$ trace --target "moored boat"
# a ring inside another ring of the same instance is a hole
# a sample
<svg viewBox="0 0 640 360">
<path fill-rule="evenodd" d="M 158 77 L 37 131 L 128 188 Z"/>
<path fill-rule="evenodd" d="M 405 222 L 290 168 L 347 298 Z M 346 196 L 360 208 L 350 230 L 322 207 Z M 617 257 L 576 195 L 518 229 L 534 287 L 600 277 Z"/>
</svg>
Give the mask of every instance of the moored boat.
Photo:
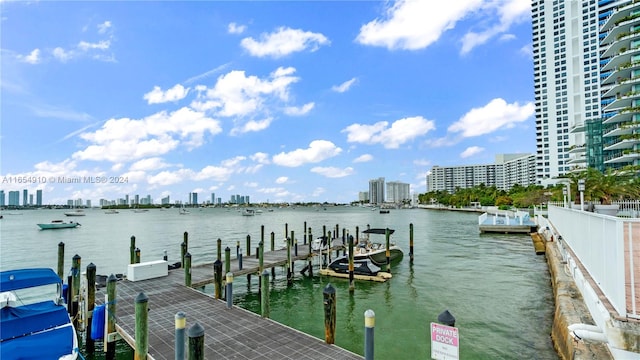
<svg viewBox="0 0 640 360">
<path fill-rule="evenodd" d="M 84 216 L 86 215 L 83 209 L 78 209 L 77 210 L 69 212 L 67 212 L 63 213 L 67 216 Z"/>
<path fill-rule="evenodd" d="M 243 208 L 242 215 L 245 216 L 254 216 L 255 214 L 255 210 L 246 208 L 244 210 Z"/>
<path fill-rule="evenodd" d="M 76 228 L 74 227 L 81 226 L 81 224 L 80 223 L 72 221 L 68 222 L 68 223 L 62 220 L 52 220 L 51 223 L 41 223 L 37 224 L 42 230 L 53 229 Z"/>
<path fill-rule="evenodd" d="M 379 265 L 386 264 L 387 260 L 387 254 L 386 256 L 387 248 L 386 243 L 376 242 L 370 240 L 370 234 L 385 235 L 387 230 L 387 229 L 379 228 L 374 228 L 363 231 L 363 233 L 366 237 L 357 244 L 354 248 L 354 259 L 369 258 L 374 264 Z M 403 250 L 394 243 L 390 241 L 389 244 L 389 261 L 395 261 L 403 257 Z M 394 230 L 392 229 L 388 229 L 389 235 L 393 234 Z"/>
<path fill-rule="evenodd" d="M 374 276 L 378 274 L 382 269 L 376 265 L 370 260 L 368 258 L 354 259 L 354 274 L 359 275 L 365 275 Z M 347 256 L 341 256 L 332 261 L 327 267 L 337 273 L 349 273 L 349 260 Z"/>
<path fill-rule="evenodd" d="M 76 333 L 62 299 L 62 281 L 52 269 L 43 268 L 4 271 L 0 273 L 0 322 L 2 330 L 0 334 L 0 359 L 53 359 L 72 360 L 77 358 L 78 352 L 78 343 Z"/>
<path fill-rule="evenodd" d="M 120 213 L 116 210 L 114 209 L 111 209 L 107 210 L 103 213 L 108 214 L 116 214 Z"/>
</svg>

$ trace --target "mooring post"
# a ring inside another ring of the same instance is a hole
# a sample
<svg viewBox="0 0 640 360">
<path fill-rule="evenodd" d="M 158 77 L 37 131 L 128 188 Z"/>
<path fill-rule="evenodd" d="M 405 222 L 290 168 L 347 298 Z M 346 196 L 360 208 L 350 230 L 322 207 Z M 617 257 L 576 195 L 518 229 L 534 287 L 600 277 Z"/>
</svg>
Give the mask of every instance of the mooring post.
<svg viewBox="0 0 640 360">
<path fill-rule="evenodd" d="M 72 259 L 72 283 L 73 281 L 72 310 L 71 317 L 73 320 L 75 328 L 78 329 L 79 327 L 79 319 L 78 314 L 79 306 L 80 274 L 80 270 L 81 258 L 77 253 Z"/>
<path fill-rule="evenodd" d="M 191 360 L 204 360 L 204 328 L 200 324 L 196 322 L 193 326 L 189 328 L 188 333 L 189 340 L 188 359 Z"/>
<path fill-rule="evenodd" d="M 270 241 L 270 246 L 271 252 L 275 251 L 275 233 L 273 232 L 271 232 Z"/>
<path fill-rule="evenodd" d="M 331 263 L 332 255 L 331 256 L 332 244 L 332 235 L 330 230 L 327 234 L 327 241 L 328 249 L 327 247 L 328 259 L 328 263 Z"/>
<path fill-rule="evenodd" d="M 264 269 L 264 243 L 262 240 L 259 244 L 258 250 L 259 258 L 259 274 L 261 274 Z"/>
<path fill-rule="evenodd" d="M 70 316 L 72 316 L 73 308 L 73 276 L 71 275 L 70 274 L 67 278 L 66 302 L 67 306 L 67 311 Z"/>
<path fill-rule="evenodd" d="M 390 273 L 391 272 L 390 253 L 390 232 L 389 228 L 386 228 L 385 230 L 386 244 L 386 263 L 387 267 L 386 271 Z"/>
<path fill-rule="evenodd" d="M 261 289 L 262 287 L 261 298 L 261 314 L 263 318 L 269 318 L 269 275 L 268 271 L 264 270 L 261 275 L 262 284 Z"/>
<path fill-rule="evenodd" d="M 164 261 L 168 261 L 168 257 L 167 250 L 163 250 L 163 259 Z"/>
<path fill-rule="evenodd" d="M 313 275 L 312 253 L 312 246 L 313 240 L 312 233 L 312 229 L 310 226 L 308 229 L 309 246 L 308 255 L 308 264 L 309 276 L 312 277 Z"/>
<path fill-rule="evenodd" d="M 136 343 L 134 357 L 135 360 L 146 360 L 148 351 L 148 297 L 141 291 L 135 299 L 135 341 Z"/>
<path fill-rule="evenodd" d="M 364 315 L 365 317 L 365 329 L 364 350 L 364 354 L 365 360 L 374 360 L 374 338 L 375 318 L 375 314 L 373 310 L 370 309 L 365 311 Z"/>
<path fill-rule="evenodd" d="M 106 359 L 111 360 L 115 359 L 116 330 L 115 326 L 116 318 L 116 285 L 117 279 L 112 273 L 107 280 L 107 293 L 106 312 L 105 316 L 107 329 L 105 333 L 104 346 L 106 353 Z"/>
<path fill-rule="evenodd" d="M 359 242 L 359 226 L 356 226 L 356 234 L 355 241 L 354 245 L 357 245 Z"/>
<path fill-rule="evenodd" d="M 284 238 L 287 239 L 289 233 L 288 232 L 288 223 L 285 223 L 285 225 Z"/>
<path fill-rule="evenodd" d="M 240 255 L 240 241 L 237 241 L 236 248 L 236 258 L 239 259 Z"/>
<path fill-rule="evenodd" d="M 227 246 L 225 249 L 225 273 L 231 272 L 230 271 L 230 265 L 231 260 L 230 255 L 230 248 Z"/>
<path fill-rule="evenodd" d="M 192 282 L 191 275 L 191 266 L 192 258 L 191 253 L 187 252 L 184 257 L 185 261 L 184 266 L 185 286 L 190 287 L 191 287 Z"/>
<path fill-rule="evenodd" d="M 86 267 L 87 289 L 87 300 L 86 311 L 87 315 L 86 334 L 86 342 L 85 346 L 87 353 L 92 354 L 95 352 L 95 345 L 94 341 L 91 336 L 92 328 L 92 322 L 93 312 L 95 305 L 95 295 L 96 269 L 96 265 L 91 263 Z"/>
<path fill-rule="evenodd" d="M 290 238 L 286 237 L 287 249 L 287 261 L 286 265 L 287 273 L 286 272 L 287 280 L 287 285 L 291 285 L 292 283 L 292 276 L 291 261 L 292 257 L 291 250 L 291 242 L 292 242 Z"/>
<path fill-rule="evenodd" d="M 179 312 L 175 314 L 175 360 L 184 360 L 185 356 L 185 334 L 186 320 L 186 316 L 183 312 Z"/>
<path fill-rule="evenodd" d="M 217 240 L 217 260 L 222 261 L 222 241 L 219 237 Z"/>
<path fill-rule="evenodd" d="M 336 312 L 336 292 L 334 287 L 329 283 L 323 290 L 324 317 L 325 333 L 325 343 L 330 344 L 334 344 L 335 340 Z"/>
<path fill-rule="evenodd" d="M 227 272 L 226 275 L 226 299 L 227 309 L 231 309 L 233 305 L 233 275 L 231 272 Z"/>
<path fill-rule="evenodd" d="M 251 243 L 251 237 L 252 236 L 248 235 L 246 237 L 246 246 L 247 252 L 246 256 L 252 256 L 250 255 Z"/>
<path fill-rule="evenodd" d="M 134 264 L 135 262 L 135 248 L 136 250 L 135 241 L 135 236 L 131 236 L 130 239 L 130 264 Z"/>
<path fill-rule="evenodd" d="M 140 263 L 141 259 L 141 250 L 138 248 L 136 248 L 135 251 L 135 262 L 136 264 Z"/>
<path fill-rule="evenodd" d="M 265 232 L 264 225 L 261 225 L 261 230 L 260 243 L 261 241 L 264 245 L 265 237 Z"/>
<path fill-rule="evenodd" d="M 214 271 L 215 293 L 215 298 L 217 299 L 221 299 L 222 285 L 222 263 L 219 259 L 214 262 Z"/>
<path fill-rule="evenodd" d="M 293 242 L 294 252 L 294 256 L 298 256 L 298 251 L 297 240 L 294 235 L 294 230 L 292 230 L 291 233 L 291 237 Z M 293 268 L 293 263 L 292 265 L 292 270 Z"/>
<path fill-rule="evenodd" d="M 65 245 L 63 241 L 58 244 L 58 254 L 57 271 L 58 277 L 62 280 L 64 280 L 64 249 Z"/>
<path fill-rule="evenodd" d="M 413 223 L 410 223 L 410 253 L 409 251 L 410 258 L 410 262 L 413 262 L 414 258 L 414 232 Z"/>
<path fill-rule="evenodd" d="M 181 263 L 183 267 L 185 263 L 185 255 L 187 252 L 187 246 L 185 242 L 183 241 L 181 244 Z"/>
<path fill-rule="evenodd" d="M 307 243 L 307 223 L 308 222 L 304 221 L 304 228 L 303 226 L 304 231 L 303 244 L 306 245 Z"/>
<path fill-rule="evenodd" d="M 349 252 L 348 258 L 349 280 L 349 290 L 350 292 L 354 292 L 355 288 L 354 275 L 354 250 L 353 237 L 349 237 L 348 242 L 348 254 Z"/>
<path fill-rule="evenodd" d="M 241 247 L 239 250 L 238 259 L 239 270 L 242 270 L 243 268 L 242 257 L 243 259 L 242 251 Z"/>
<path fill-rule="evenodd" d="M 186 230 L 183 234 L 183 240 L 187 247 L 187 251 L 188 249 L 188 233 Z"/>
</svg>

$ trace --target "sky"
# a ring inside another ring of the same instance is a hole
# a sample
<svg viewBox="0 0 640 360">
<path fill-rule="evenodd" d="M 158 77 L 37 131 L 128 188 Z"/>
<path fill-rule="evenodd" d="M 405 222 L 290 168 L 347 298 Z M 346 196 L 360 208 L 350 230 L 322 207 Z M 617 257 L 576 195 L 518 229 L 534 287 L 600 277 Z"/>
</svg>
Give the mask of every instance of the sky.
<svg viewBox="0 0 640 360">
<path fill-rule="evenodd" d="M 198 193 L 199 202 L 209 200 L 212 193 L 228 202 L 232 194 L 250 196 L 251 202 L 352 202 L 377 178 L 408 183 L 413 194 L 426 192 L 426 175 L 432 167 L 494 163 L 496 153 L 535 153 L 535 128 L 530 0 L 290 1 L 140 1 L 92 2 L 14 1 L 0 0 L 0 142 L 0 190 L 43 190 L 44 204 L 66 204 L 68 199 L 115 200 L 128 195 L 151 196 L 157 204 L 163 196 L 186 203 L 190 192 Z"/>
</svg>

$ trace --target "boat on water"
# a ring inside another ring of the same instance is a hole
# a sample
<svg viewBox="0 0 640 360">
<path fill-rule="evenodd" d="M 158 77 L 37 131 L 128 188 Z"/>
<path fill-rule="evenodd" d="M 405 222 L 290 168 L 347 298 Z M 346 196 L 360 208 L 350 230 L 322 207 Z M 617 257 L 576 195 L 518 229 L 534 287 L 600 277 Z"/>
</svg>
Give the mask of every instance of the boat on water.
<svg viewBox="0 0 640 360">
<path fill-rule="evenodd" d="M 246 208 L 244 210 L 243 208 L 242 215 L 245 216 L 254 216 L 255 214 L 255 210 Z"/>
<path fill-rule="evenodd" d="M 84 216 L 86 215 L 83 209 L 78 209 L 77 210 L 69 212 L 67 212 L 63 213 L 67 216 Z"/>
<path fill-rule="evenodd" d="M 2 330 L 0 334 L 0 359 L 52 359 L 73 360 L 78 358 L 78 343 L 76 333 L 64 303 L 62 295 L 62 281 L 52 269 L 44 268 L 33 268 L 4 271 L 0 273 L 0 322 Z"/>
<path fill-rule="evenodd" d="M 386 240 L 384 242 L 371 241 L 370 235 L 386 235 L 386 229 L 382 228 L 372 228 L 363 231 L 364 238 L 354 247 L 354 259 L 360 259 L 367 258 L 377 265 L 381 265 L 386 264 L 387 260 L 386 251 L 387 251 Z M 390 261 L 394 261 L 403 257 L 403 250 L 393 242 L 389 241 L 389 245 Z M 389 228 L 389 235 L 393 234 L 394 230 Z"/>
<path fill-rule="evenodd" d="M 37 224 L 42 230 L 55 229 L 76 228 L 77 226 L 81 226 L 81 224 L 77 222 L 72 221 L 68 222 L 66 222 L 62 220 L 53 220 L 49 223 L 41 223 Z"/>
<path fill-rule="evenodd" d="M 507 211 L 502 214 L 497 214 L 489 215 L 488 213 L 484 213 L 478 217 L 479 229 L 481 233 L 518 233 L 529 234 L 537 231 L 537 224 L 532 220 L 527 212 L 519 211 L 513 212 Z"/>
<path fill-rule="evenodd" d="M 185 215 L 190 214 L 190 211 L 189 211 L 184 208 L 180 208 L 179 213 L 181 215 Z"/>
<path fill-rule="evenodd" d="M 354 257 L 354 275 L 363 275 L 374 276 L 378 274 L 381 270 L 381 268 L 373 263 L 372 261 L 367 258 L 355 259 Z M 349 260 L 347 256 L 341 256 L 332 261 L 327 267 L 337 273 L 349 273 Z"/>
<path fill-rule="evenodd" d="M 103 213 L 108 214 L 116 214 L 120 213 L 118 211 L 114 209 L 109 209 L 111 210 L 107 210 Z"/>
<path fill-rule="evenodd" d="M 389 214 L 390 212 L 390 210 L 384 210 L 383 209 L 379 210 L 379 213 L 382 214 Z"/>
</svg>

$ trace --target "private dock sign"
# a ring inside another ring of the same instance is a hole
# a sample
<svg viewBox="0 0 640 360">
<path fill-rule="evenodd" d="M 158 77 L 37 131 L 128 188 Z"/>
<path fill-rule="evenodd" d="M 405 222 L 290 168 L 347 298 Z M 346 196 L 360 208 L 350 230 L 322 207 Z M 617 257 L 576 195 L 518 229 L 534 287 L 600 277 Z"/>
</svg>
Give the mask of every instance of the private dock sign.
<svg viewBox="0 0 640 360">
<path fill-rule="evenodd" d="M 455 360 L 459 359 L 459 336 L 457 328 L 436 323 L 431 323 L 431 358 L 437 360 Z"/>
</svg>

